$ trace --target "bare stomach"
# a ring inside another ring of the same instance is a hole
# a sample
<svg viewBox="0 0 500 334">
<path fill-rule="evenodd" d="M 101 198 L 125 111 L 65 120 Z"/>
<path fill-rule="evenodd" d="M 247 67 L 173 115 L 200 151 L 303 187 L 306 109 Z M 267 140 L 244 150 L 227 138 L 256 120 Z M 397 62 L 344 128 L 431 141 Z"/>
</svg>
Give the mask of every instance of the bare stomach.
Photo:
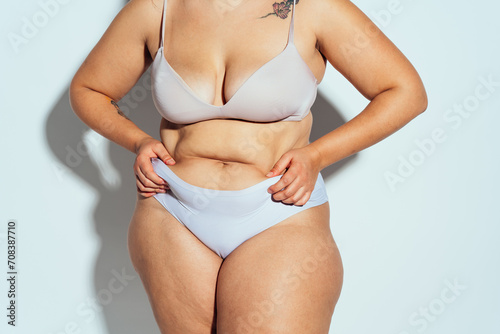
<svg viewBox="0 0 500 334">
<path fill-rule="evenodd" d="M 291 149 L 303 147 L 309 144 L 309 138 L 312 125 L 312 115 L 310 111 L 302 121 L 282 121 L 266 123 L 259 123 L 229 119 L 215 119 L 184 125 L 173 124 L 162 118 L 160 133 L 161 139 L 167 150 L 177 163 L 168 166 L 174 173 L 186 182 L 202 188 L 222 190 L 242 190 L 267 179 L 266 175 L 282 155 Z"/>
</svg>

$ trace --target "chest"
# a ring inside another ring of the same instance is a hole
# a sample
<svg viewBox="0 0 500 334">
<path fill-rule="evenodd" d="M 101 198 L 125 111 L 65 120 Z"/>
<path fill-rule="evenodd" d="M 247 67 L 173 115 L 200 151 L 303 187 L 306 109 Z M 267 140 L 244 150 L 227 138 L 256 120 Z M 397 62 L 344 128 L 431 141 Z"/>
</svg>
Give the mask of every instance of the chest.
<svg viewBox="0 0 500 334">
<path fill-rule="evenodd" d="M 260 70 L 264 65 L 284 51 L 289 44 L 290 31 L 293 22 L 291 12 L 284 18 L 273 16 L 263 17 L 265 13 L 273 10 L 270 2 L 246 2 L 233 10 L 224 12 L 216 6 L 194 2 L 178 3 L 172 3 L 166 7 L 165 18 L 163 55 L 168 64 L 192 91 L 202 100 L 213 105 L 222 105 L 228 102 L 252 75 Z M 221 0 L 220 6 L 226 2 Z"/>
</svg>

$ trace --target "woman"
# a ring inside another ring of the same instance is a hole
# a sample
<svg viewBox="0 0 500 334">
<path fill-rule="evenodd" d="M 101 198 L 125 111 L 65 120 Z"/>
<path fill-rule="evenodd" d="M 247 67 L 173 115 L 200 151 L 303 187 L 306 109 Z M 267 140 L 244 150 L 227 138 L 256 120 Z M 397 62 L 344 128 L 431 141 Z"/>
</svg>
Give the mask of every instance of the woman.
<svg viewBox="0 0 500 334">
<path fill-rule="evenodd" d="M 341 290 L 343 274 L 341 259 L 329 227 L 329 204 L 320 170 L 389 136 L 426 109 L 427 99 L 420 77 L 407 59 L 359 9 L 346 0 L 294 0 L 278 3 L 268 0 L 131 0 L 120 12 L 75 75 L 70 88 L 70 99 L 74 111 L 87 125 L 109 139 L 137 154 L 134 166 L 138 191 L 137 205 L 129 229 L 128 245 L 132 261 L 143 282 L 161 333 L 271 333 L 328 333 L 334 309 Z M 371 102 L 358 116 L 314 142 L 308 142 L 313 119 L 310 108 L 316 96 L 316 89 L 324 74 L 327 60 Z M 124 116 L 116 104 L 134 85 L 151 64 L 152 68 L 152 91 L 155 104 L 162 117 L 160 142 L 143 132 Z"/>
</svg>

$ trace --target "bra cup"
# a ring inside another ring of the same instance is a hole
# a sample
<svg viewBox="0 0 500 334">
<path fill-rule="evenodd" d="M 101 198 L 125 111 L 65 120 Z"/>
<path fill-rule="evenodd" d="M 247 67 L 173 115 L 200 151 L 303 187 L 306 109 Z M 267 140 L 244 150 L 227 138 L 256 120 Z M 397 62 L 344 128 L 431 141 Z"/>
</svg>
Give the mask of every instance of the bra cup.
<svg viewBox="0 0 500 334">
<path fill-rule="evenodd" d="M 163 58 L 163 53 L 160 49 L 152 65 L 151 83 L 153 101 L 160 115 L 169 121 L 178 124 L 187 124 L 205 120 L 221 118 L 231 118 L 257 122 L 269 122 L 283 120 L 290 120 L 299 121 L 305 117 L 315 100 L 317 92 L 317 81 L 298 53 L 293 44 L 289 46 L 279 55 L 264 65 L 248 78 L 225 105 L 221 106 L 210 105 L 197 97 Z"/>
<path fill-rule="evenodd" d="M 226 103 L 221 106 L 212 105 L 200 99 L 175 70 L 170 65 L 164 57 L 164 32 L 167 4 L 165 0 L 163 10 L 161 43 L 152 65 L 151 80 L 153 101 L 160 115 L 172 123 L 181 124 L 187 124 L 211 119 L 226 118 L 238 119 L 256 122 L 270 122 L 283 120 L 300 121 L 306 116 L 315 100 L 317 92 L 317 81 L 307 64 L 303 60 L 294 44 L 294 23 L 295 1 L 292 7 L 292 12 L 289 29 L 287 45 L 282 52 L 267 62 L 251 75 Z"/>
</svg>

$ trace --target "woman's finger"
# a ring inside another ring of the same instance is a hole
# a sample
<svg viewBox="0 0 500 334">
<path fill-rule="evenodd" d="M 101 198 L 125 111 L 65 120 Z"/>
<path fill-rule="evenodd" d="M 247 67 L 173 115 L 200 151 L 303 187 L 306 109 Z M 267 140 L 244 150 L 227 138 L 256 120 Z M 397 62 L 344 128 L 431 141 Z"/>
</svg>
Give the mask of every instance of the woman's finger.
<svg viewBox="0 0 500 334">
<path fill-rule="evenodd" d="M 297 189 L 297 191 L 291 196 L 282 201 L 285 203 L 294 204 L 299 201 L 302 197 L 304 195 L 305 191 L 304 187 L 300 187 L 302 188 Z"/>
<path fill-rule="evenodd" d="M 288 187 L 294 187 L 290 190 L 286 189 L 283 191 L 283 195 L 286 196 L 282 201 L 284 203 L 291 204 L 295 204 L 303 195 L 305 191 L 304 187 L 300 187 L 300 185 L 296 190 L 293 183 L 292 185 Z"/>
<path fill-rule="evenodd" d="M 136 185 L 138 189 L 142 192 L 151 192 L 155 193 L 158 192 L 164 192 L 167 190 L 164 188 L 153 188 L 145 186 L 139 179 L 136 175 Z"/>
<path fill-rule="evenodd" d="M 139 190 L 141 189 L 137 188 L 137 190 L 140 196 L 145 197 L 150 197 L 156 194 L 156 192 L 143 192 Z"/>
<path fill-rule="evenodd" d="M 305 205 L 310 198 L 312 191 L 307 191 L 300 200 L 295 203 L 295 205 L 300 206 Z"/>
<path fill-rule="evenodd" d="M 166 164 L 175 164 L 175 160 L 172 158 L 166 149 L 163 145 L 158 145 L 153 148 L 153 152 Z"/>
<path fill-rule="evenodd" d="M 282 201 L 291 198 L 297 191 L 301 185 L 300 185 L 299 181 L 295 181 L 297 179 L 293 180 L 287 185 L 283 187 L 280 190 L 273 194 L 273 199 L 280 201 Z"/>
<path fill-rule="evenodd" d="M 280 158 L 266 175 L 267 177 L 271 177 L 279 175 L 282 172 L 289 166 L 292 158 L 292 155 L 287 152 Z"/>
<path fill-rule="evenodd" d="M 139 169 L 146 179 L 152 183 L 156 186 L 161 186 L 167 184 L 167 182 L 157 175 L 154 169 L 150 160 L 146 163 L 142 164 L 139 165 Z M 148 183 L 144 185 L 151 186 L 153 186 L 152 185 Z"/>
<path fill-rule="evenodd" d="M 136 181 L 137 185 L 142 191 L 153 192 L 157 192 L 160 190 L 164 190 L 166 191 L 168 189 L 168 185 L 159 185 L 161 186 L 156 185 L 150 181 L 143 175 L 142 174 L 142 177 L 140 172 L 139 171 L 137 175 L 136 173 Z M 148 184 L 149 181 L 149 186 Z"/>
<path fill-rule="evenodd" d="M 144 171 L 140 165 L 137 170 L 136 174 L 139 178 L 139 179 L 145 187 L 155 188 L 159 188 L 166 184 L 162 179 L 153 172 L 153 173 L 156 177 L 156 180 L 159 182 L 154 182 L 154 180 L 151 180 L 151 173 L 149 173 L 149 176 L 144 173 Z"/>
<path fill-rule="evenodd" d="M 274 194 L 277 192 L 282 191 L 283 188 L 285 188 L 291 184 L 296 178 L 296 176 L 292 171 L 288 170 L 288 171 L 284 173 L 277 183 L 274 184 L 268 188 L 268 192 L 272 194 Z"/>
<path fill-rule="evenodd" d="M 146 188 L 155 189 L 160 187 L 158 186 L 151 181 L 145 176 L 144 175 L 140 169 L 139 170 L 135 172 L 137 180 L 142 186 L 142 187 Z"/>
</svg>

